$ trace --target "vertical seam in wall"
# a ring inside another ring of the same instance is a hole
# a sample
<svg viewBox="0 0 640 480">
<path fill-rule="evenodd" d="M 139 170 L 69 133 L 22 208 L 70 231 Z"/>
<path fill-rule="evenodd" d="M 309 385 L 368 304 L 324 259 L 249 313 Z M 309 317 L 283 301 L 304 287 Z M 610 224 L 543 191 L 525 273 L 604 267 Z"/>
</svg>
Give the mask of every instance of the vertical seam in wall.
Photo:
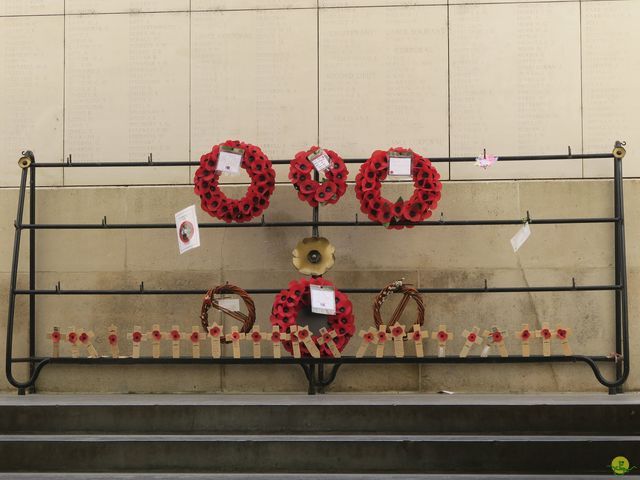
<svg viewBox="0 0 640 480">
<path fill-rule="evenodd" d="M 62 160 L 64 163 L 65 151 L 66 125 L 66 0 L 64 0 L 63 5 L 63 73 L 62 108 L 63 112 L 62 119 L 62 136 L 63 134 L 62 143 Z M 65 186 L 65 169 L 63 165 L 62 170 L 62 186 Z"/>
<path fill-rule="evenodd" d="M 584 118 L 583 95 L 583 63 L 582 22 L 582 0 L 580 0 L 578 4 L 579 6 L 579 37 L 580 59 L 580 116 L 581 138 L 581 153 L 584 153 Z M 585 160 L 581 158 L 582 174 L 583 179 L 585 175 L 584 168 Z"/>
<path fill-rule="evenodd" d="M 449 0 L 447 0 L 447 18 L 446 16 L 447 24 L 447 98 L 448 102 L 447 106 L 448 110 L 447 114 L 448 124 L 448 156 L 451 157 L 451 83 L 450 60 L 450 7 Z M 451 172 L 451 162 L 448 162 L 448 179 L 452 181 Z"/>
<path fill-rule="evenodd" d="M 320 43 L 319 26 L 320 28 L 319 15 L 320 11 L 319 6 L 319 0 L 317 0 L 316 5 L 316 17 L 317 23 L 316 28 L 317 56 L 316 54 L 317 66 L 317 130 L 317 145 L 320 146 L 320 57 Z"/>
<path fill-rule="evenodd" d="M 188 129 L 188 160 L 190 163 L 192 156 L 192 0 L 189 0 L 189 36 L 188 57 L 189 65 L 188 69 L 189 85 L 188 90 L 189 88 Z M 191 184 L 192 170 L 192 166 L 189 164 L 188 171 L 187 185 Z"/>
</svg>

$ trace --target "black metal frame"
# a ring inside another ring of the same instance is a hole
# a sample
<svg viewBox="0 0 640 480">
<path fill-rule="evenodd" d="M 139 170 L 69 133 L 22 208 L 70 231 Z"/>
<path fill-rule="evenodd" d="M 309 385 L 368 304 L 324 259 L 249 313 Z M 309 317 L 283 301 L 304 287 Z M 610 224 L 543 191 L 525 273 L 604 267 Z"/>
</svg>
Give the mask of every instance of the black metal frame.
<svg viewBox="0 0 640 480">
<path fill-rule="evenodd" d="M 442 364 L 551 363 L 584 362 L 590 366 L 597 380 L 613 394 L 620 393 L 630 371 L 628 324 L 626 257 L 625 247 L 622 160 L 624 153 L 623 142 L 616 142 L 613 153 L 590 154 L 547 155 L 500 157 L 500 161 L 538 161 L 576 159 L 614 159 L 614 217 L 599 217 L 535 219 L 528 214 L 525 219 L 493 220 L 445 220 L 443 216 L 438 220 L 420 222 L 418 226 L 473 226 L 535 224 L 568 224 L 613 223 L 615 231 L 614 253 L 615 259 L 615 282 L 611 285 L 577 285 L 575 279 L 567 286 L 501 287 L 489 287 L 485 279 L 484 286 L 457 288 L 419 288 L 422 293 L 493 293 L 615 291 L 615 354 L 606 356 L 582 355 L 560 356 L 451 357 L 357 358 L 263 358 L 259 359 L 247 358 L 199 358 L 159 358 L 56 358 L 35 356 L 36 300 L 37 295 L 203 295 L 207 289 L 150 290 L 145 288 L 143 281 L 138 289 L 68 290 L 61 288 L 60 282 L 52 289 L 36 289 L 36 230 L 97 229 L 173 229 L 175 224 L 155 223 L 110 224 L 105 217 L 97 224 L 36 224 L 36 168 L 86 167 L 195 166 L 200 162 L 153 162 L 150 154 L 148 162 L 112 162 L 72 163 L 71 156 L 63 163 L 36 163 L 32 151 L 24 152 L 19 164 L 22 169 L 19 191 L 9 295 L 6 349 L 6 377 L 21 395 L 28 390 L 35 393 L 35 383 L 43 367 L 49 364 L 103 365 L 164 364 L 297 364 L 302 367 L 309 384 L 309 393 L 324 392 L 324 388 L 333 382 L 341 365 L 348 364 Z M 319 236 L 319 227 L 359 227 L 380 226 L 375 222 L 359 221 L 356 214 L 355 221 L 319 221 L 319 208 L 315 207 L 311 221 L 266 222 L 263 215 L 261 221 L 243 224 L 207 223 L 200 224 L 200 228 L 243 228 L 312 227 L 312 236 Z M 29 357 L 13 358 L 13 332 L 16 295 L 29 295 Z M 16 288 L 21 236 L 23 230 L 29 230 L 29 289 Z M 29 363 L 31 376 L 25 381 L 18 381 L 12 374 L 13 363 Z M 598 364 L 602 362 L 616 363 L 616 379 L 612 381 L 605 379 Z M 431 158 L 431 162 L 473 162 L 475 157 Z M 340 288 L 345 293 L 378 293 L 380 288 Z M 23 223 L 24 209 L 27 187 L 27 177 L 29 177 L 29 223 Z M 250 294 L 277 294 L 280 289 L 247 289 Z M 365 159 L 346 159 L 345 163 L 361 163 Z M 274 160 L 272 164 L 288 164 L 290 160 Z M 327 373 L 324 366 L 331 367 Z"/>
</svg>

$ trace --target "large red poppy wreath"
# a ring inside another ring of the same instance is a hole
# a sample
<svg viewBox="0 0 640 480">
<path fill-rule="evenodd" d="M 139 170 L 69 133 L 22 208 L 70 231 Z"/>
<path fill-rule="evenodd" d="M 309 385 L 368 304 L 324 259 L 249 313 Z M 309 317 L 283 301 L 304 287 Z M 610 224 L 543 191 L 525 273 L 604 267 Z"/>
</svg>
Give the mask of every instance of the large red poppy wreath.
<svg viewBox="0 0 640 480">
<path fill-rule="evenodd" d="M 411 228 L 415 224 L 428 219 L 431 215 L 441 197 L 442 186 L 439 174 L 428 159 L 421 156 L 409 149 L 399 148 L 393 148 L 387 151 L 375 151 L 369 159 L 361 165 L 360 170 L 355 179 L 355 188 L 356 196 L 360 201 L 361 209 L 373 222 L 378 222 L 391 229 Z M 411 156 L 411 174 L 414 184 L 414 192 L 408 200 L 399 199 L 393 202 L 381 196 L 382 181 L 387 178 L 389 167 L 389 159 L 391 151 Z"/>
<path fill-rule="evenodd" d="M 301 309 L 310 307 L 310 285 L 320 285 L 334 287 L 332 283 L 320 277 L 309 279 L 305 278 L 290 282 L 288 289 L 282 290 L 275 298 L 270 319 L 272 325 L 278 325 L 282 332 L 290 332 L 290 327 L 297 324 L 296 319 Z M 327 317 L 328 331 L 335 331 L 337 335 L 333 340 L 339 351 L 343 350 L 355 332 L 355 323 L 352 304 L 347 295 L 335 289 L 336 313 Z M 317 341 L 320 336 L 313 334 L 312 339 L 320 351 L 321 356 L 333 356 L 327 344 L 321 344 Z M 292 347 L 290 339 L 282 342 L 283 347 L 292 354 Z M 309 351 L 301 341 L 300 348 L 302 356 L 310 356 Z"/>
<path fill-rule="evenodd" d="M 239 141 L 229 140 L 221 144 L 214 146 L 211 152 L 203 155 L 200 160 L 200 166 L 194 176 L 194 192 L 201 197 L 201 208 L 210 215 L 228 223 L 235 222 L 247 222 L 259 215 L 269 206 L 269 199 L 275 188 L 275 172 L 269 159 L 259 147 Z M 242 158 L 240 166 L 248 173 L 251 183 L 245 196 L 238 200 L 229 198 L 220 190 L 219 181 L 221 172 L 217 170 L 217 165 L 221 146 L 243 150 Z"/>
</svg>

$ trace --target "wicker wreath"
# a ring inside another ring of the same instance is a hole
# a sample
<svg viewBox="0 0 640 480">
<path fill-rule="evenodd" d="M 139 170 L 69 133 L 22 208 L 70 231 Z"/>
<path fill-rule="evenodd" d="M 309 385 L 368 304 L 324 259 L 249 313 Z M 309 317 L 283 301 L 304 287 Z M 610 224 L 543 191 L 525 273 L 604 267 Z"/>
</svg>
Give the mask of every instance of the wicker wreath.
<svg viewBox="0 0 640 480">
<path fill-rule="evenodd" d="M 302 278 L 297 281 L 290 282 L 288 288 L 283 290 L 275 297 L 270 318 L 271 324 L 279 326 L 282 332 L 289 332 L 292 325 L 296 325 L 296 318 L 302 309 L 310 306 L 310 285 L 334 286 L 332 283 L 320 277 L 314 278 Z M 344 349 L 355 332 L 355 323 L 352 304 L 347 295 L 335 289 L 336 314 L 328 316 L 327 320 L 329 333 L 335 331 L 337 335 L 333 340 L 339 351 Z M 331 351 L 327 345 L 318 343 L 319 335 L 313 335 L 312 339 L 320 351 L 321 356 L 332 356 Z M 304 343 L 299 343 L 302 356 L 311 356 Z M 290 353 L 292 353 L 291 341 L 287 340 L 282 342 L 283 347 Z"/>
<path fill-rule="evenodd" d="M 391 283 L 382 289 L 375 298 L 373 304 L 373 315 L 376 328 L 384 324 L 380 313 L 381 307 L 389 295 L 393 293 L 402 293 L 403 297 L 393 314 L 390 320 L 386 325 L 390 327 L 396 323 L 400 318 L 410 299 L 415 301 L 417 308 L 417 314 L 416 323 L 422 326 L 424 323 L 425 313 L 425 309 L 422 297 L 420 293 L 410 285 L 404 284 L 402 280 Z"/>
<path fill-rule="evenodd" d="M 275 172 L 268 158 L 259 147 L 239 141 L 229 140 L 221 144 L 214 146 L 211 152 L 201 156 L 200 165 L 194 176 L 194 192 L 201 197 L 201 208 L 210 215 L 228 223 L 235 222 L 247 222 L 259 215 L 269 206 L 269 199 L 275 188 Z M 221 148 L 243 149 L 242 159 L 240 166 L 247 171 L 251 179 L 251 183 L 245 196 L 238 200 L 228 198 L 220 189 L 219 185 L 220 171 L 216 170 Z"/>
<path fill-rule="evenodd" d="M 374 151 L 370 159 L 361 165 L 360 170 L 355 180 L 356 197 L 360 200 L 361 209 L 372 221 L 382 223 L 386 228 L 393 229 L 412 228 L 413 224 L 418 223 L 430 217 L 435 209 L 440 198 L 442 186 L 439 174 L 428 159 L 421 156 L 409 149 L 399 148 L 393 148 L 387 151 Z M 414 183 L 414 191 L 409 200 L 398 199 L 395 203 L 381 196 L 382 181 L 388 176 L 389 158 L 392 153 L 411 156 L 411 173 Z"/>
<path fill-rule="evenodd" d="M 201 311 L 200 317 L 202 325 L 206 332 L 209 333 L 208 311 L 212 307 L 242 322 L 241 333 L 246 333 L 250 332 L 254 324 L 256 317 L 256 313 L 254 301 L 245 290 L 233 285 L 225 284 L 209 290 L 204 296 Z M 219 305 L 214 297 L 214 295 L 231 294 L 238 295 L 243 301 L 247 310 L 247 314 L 233 311 Z M 226 342 L 223 338 L 221 341 Z"/>
<path fill-rule="evenodd" d="M 328 156 L 331 162 L 328 168 L 322 172 L 326 178 L 321 182 L 316 181 L 313 177 L 314 165 L 310 159 L 314 154 L 320 150 L 318 146 L 313 146 L 309 150 L 298 152 L 290 163 L 289 178 L 297 192 L 300 200 L 305 201 L 314 208 L 320 204 L 335 204 L 343 196 L 347 189 L 347 181 L 348 171 L 342 158 L 335 152 L 331 150 L 324 150 Z"/>
</svg>

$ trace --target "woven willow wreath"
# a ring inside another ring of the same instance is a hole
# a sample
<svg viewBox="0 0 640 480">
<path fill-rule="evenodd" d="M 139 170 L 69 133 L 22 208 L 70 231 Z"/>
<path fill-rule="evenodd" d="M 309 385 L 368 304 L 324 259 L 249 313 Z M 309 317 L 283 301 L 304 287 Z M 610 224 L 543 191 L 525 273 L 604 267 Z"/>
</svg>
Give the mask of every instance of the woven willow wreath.
<svg viewBox="0 0 640 480">
<path fill-rule="evenodd" d="M 222 312 L 243 323 L 239 333 L 246 333 L 250 332 L 254 324 L 256 317 L 256 313 L 254 301 L 245 290 L 233 285 L 225 284 L 209 290 L 204 296 L 201 311 L 200 317 L 202 325 L 205 331 L 209 332 L 208 312 L 211 307 Z M 233 311 L 219 305 L 214 296 L 223 294 L 232 294 L 237 295 L 242 299 L 247 310 L 247 314 Z"/>
<path fill-rule="evenodd" d="M 422 296 L 416 289 L 409 285 L 403 284 L 402 279 L 391 283 L 382 289 L 379 294 L 375 297 L 373 304 L 373 315 L 376 328 L 384 324 L 380 311 L 383 304 L 392 293 L 402 293 L 403 297 L 393 314 L 390 320 L 386 325 L 390 327 L 398 322 L 408 303 L 412 298 L 415 302 L 417 307 L 417 316 L 416 323 L 422 326 L 424 323 L 425 309 Z"/>
</svg>

